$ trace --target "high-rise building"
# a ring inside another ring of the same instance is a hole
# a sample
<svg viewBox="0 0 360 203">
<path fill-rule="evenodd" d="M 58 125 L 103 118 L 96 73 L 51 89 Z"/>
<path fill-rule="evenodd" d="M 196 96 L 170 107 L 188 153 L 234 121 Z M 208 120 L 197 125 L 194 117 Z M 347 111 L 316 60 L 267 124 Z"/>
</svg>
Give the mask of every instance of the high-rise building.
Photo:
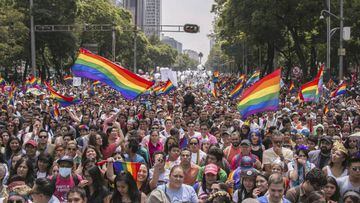
<svg viewBox="0 0 360 203">
<path fill-rule="evenodd" d="M 145 17 L 144 21 L 145 28 L 144 26 L 144 31 L 147 36 L 151 36 L 154 35 L 160 37 L 160 33 L 161 29 L 160 30 L 161 20 L 161 0 L 145 0 Z"/>
<path fill-rule="evenodd" d="M 135 24 L 135 15 L 138 15 L 137 16 L 137 23 L 138 27 L 142 28 L 140 27 L 144 24 L 145 14 L 145 0 L 113 0 L 115 5 L 123 7 L 131 12 L 133 21 Z M 135 9 L 137 5 L 137 13 L 135 14 Z"/>
<path fill-rule="evenodd" d="M 199 53 L 193 50 L 189 49 L 186 49 L 182 52 L 184 52 L 184 54 L 188 55 L 190 59 L 192 59 L 198 62 L 199 62 Z"/>
<path fill-rule="evenodd" d="M 179 42 L 173 38 L 168 36 L 162 36 L 162 37 L 161 41 L 166 44 L 177 50 L 179 54 L 182 53 L 182 44 L 183 43 Z"/>
</svg>

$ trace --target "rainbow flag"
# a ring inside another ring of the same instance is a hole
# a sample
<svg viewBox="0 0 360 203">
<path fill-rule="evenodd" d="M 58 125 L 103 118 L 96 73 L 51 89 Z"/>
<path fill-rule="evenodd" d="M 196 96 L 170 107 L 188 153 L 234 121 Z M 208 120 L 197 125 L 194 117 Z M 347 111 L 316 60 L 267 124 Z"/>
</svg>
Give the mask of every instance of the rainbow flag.
<svg viewBox="0 0 360 203">
<path fill-rule="evenodd" d="M 6 83 L 6 82 L 1 76 L 0 78 L 0 85 L 5 85 Z"/>
<path fill-rule="evenodd" d="M 101 82 L 97 80 L 92 83 L 94 86 L 100 84 L 101 84 Z"/>
<path fill-rule="evenodd" d="M 217 83 L 219 80 L 219 70 L 218 72 L 217 70 L 213 72 L 213 83 Z"/>
<path fill-rule="evenodd" d="M 294 83 L 292 80 L 291 82 L 288 90 L 290 93 L 293 92 L 294 88 L 295 88 Z"/>
<path fill-rule="evenodd" d="M 211 93 L 216 99 L 218 96 L 218 95 L 216 87 L 216 83 L 211 83 L 210 86 Z"/>
<path fill-rule="evenodd" d="M 172 80 L 168 80 L 162 89 L 163 94 L 167 94 L 174 89 L 175 89 L 175 87 L 171 81 Z"/>
<path fill-rule="evenodd" d="M 261 79 L 252 86 L 245 91 L 242 96 L 240 101 L 237 106 L 237 108 L 240 112 L 242 118 L 246 118 L 250 115 L 266 111 L 274 111 L 278 109 L 279 103 L 280 82 L 281 76 L 281 69 L 277 69 L 277 70 Z"/>
<path fill-rule="evenodd" d="M 319 81 L 318 82 L 318 90 L 316 100 L 317 101 L 319 100 L 321 95 L 322 95 L 323 91 L 323 75 L 324 65 L 325 64 L 321 65 L 316 77 L 316 79 L 317 77 Z"/>
<path fill-rule="evenodd" d="M 304 84 L 304 85 L 301 86 L 299 94 L 301 100 L 305 102 L 309 102 L 316 101 L 318 93 L 318 90 L 319 78 L 315 78 L 314 80 Z"/>
<path fill-rule="evenodd" d="M 59 118 L 60 113 L 58 107 L 60 106 L 58 104 L 54 104 L 54 117 L 57 121 Z"/>
<path fill-rule="evenodd" d="M 120 65 L 113 63 L 105 58 L 94 54 L 89 51 L 81 48 L 77 59 L 72 67 L 72 72 L 77 76 L 86 78 L 94 80 L 98 80 L 108 85 L 116 90 L 120 92 L 123 97 L 130 100 L 134 99 L 151 87 L 154 83 L 143 78 L 120 66 Z"/>
<path fill-rule="evenodd" d="M 80 99 L 76 99 L 73 97 L 69 97 L 62 95 L 54 90 L 46 81 L 45 83 L 46 87 L 47 87 L 51 94 L 54 99 L 59 103 L 61 107 L 65 107 L 76 104 L 81 103 L 81 101 Z"/>
<path fill-rule="evenodd" d="M 66 77 L 65 75 L 63 79 L 66 81 L 69 81 L 73 79 L 74 78 L 70 75 L 66 75 Z"/>
<path fill-rule="evenodd" d="M 346 88 L 347 86 L 345 82 L 343 82 L 343 83 L 338 86 L 340 87 L 338 87 L 332 92 L 331 93 L 330 97 L 333 98 L 346 93 Z"/>
<path fill-rule="evenodd" d="M 323 111 L 324 114 L 327 114 L 329 111 L 328 104 L 325 104 Z"/>
<path fill-rule="evenodd" d="M 243 74 L 240 78 L 240 80 L 234 88 L 230 93 L 230 95 L 229 95 L 231 99 L 234 99 L 239 96 L 242 91 L 242 88 L 244 84 L 244 76 Z"/>
<path fill-rule="evenodd" d="M 35 76 L 33 75 L 32 75 L 27 79 L 26 84 L 27 85 L 31 85 L 35 84 L 36 80 L 37 81 Z"/>
<path fill-rule="evenodd" d="M 248 79 L 245 86 L 247 87 L 258 81 L 260 78 L 260 73 L 259 71 L 255 71 L 252 76 Z"/>
<path fill-rule="evenodd" d="M 115 174 L 119 174 L 122 171 L 126 171 L 130 173 L 134 178 L 135 182 L 137 180 L 137 176 L 139 169 L 141 165 L 141 163 L 137 162 L 117 162 L 119 161 L 113 163 L 113 165 Z"/>
</svg>

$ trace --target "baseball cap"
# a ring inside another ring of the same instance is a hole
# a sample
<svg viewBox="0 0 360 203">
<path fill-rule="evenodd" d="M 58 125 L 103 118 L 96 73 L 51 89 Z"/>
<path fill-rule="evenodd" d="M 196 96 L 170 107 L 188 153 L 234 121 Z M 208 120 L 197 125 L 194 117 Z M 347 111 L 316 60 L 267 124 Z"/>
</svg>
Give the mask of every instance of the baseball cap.
<svg viewBox="0 0 360 203">
<path fill-rule="evenodd" d="M 247 139 L 245 139 L 241 141 L 240 145 L 242 145 L 251 146 L 251 142 Z"/>
<path fill-rule="evenodd" d="M 25 145 L 32 145 L 33 147 L 37 147 L 37 143 L 33 140 L 28 140 L 30 141 L 27 141 Z"/>
<path fill-rule="evenodd" d="M 206 174 L 210 174 L 208 173 L 215 175 L 217 175 L 219 170 L 218 166 L 212 163 L 207 165 L 206 164 L 204 172 Z"/>
<path fill-rule="evenodd" d="M 73 164 L 74 162 L 73 163 L 73 158 L 69 156 L 64 156 L 58 160 L 57 163 L 60 164 L 62 162 L 67 162 Z"/>
<path fill-rule="evenodd" d="M 240 175 L 243 179 L 245 177 L 256 178 L 257 174 L 257 173 L 256 169 L 252 168 L 251 169 L 243 170 L 241 171 Z"/>
</svg>

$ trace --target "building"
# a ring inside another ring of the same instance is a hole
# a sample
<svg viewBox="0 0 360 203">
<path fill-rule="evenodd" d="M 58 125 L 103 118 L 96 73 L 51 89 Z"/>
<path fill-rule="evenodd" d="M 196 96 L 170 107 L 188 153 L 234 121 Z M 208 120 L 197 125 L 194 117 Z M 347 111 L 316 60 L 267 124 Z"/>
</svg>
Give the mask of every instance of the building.
<svg viewBox="0 0 360 203">
<path fill-rule="evenodd" d="M 137 23 L 138 27 L 142 28 L 140 27 L 144 24 L 145 14 L 145 0 L 113 0 L 115 5 L 121 7 L 123 7 L 131 12 L 133 21 L 135 24 L 135 16 L 136 14 L 137 16 Z M 136 6 L 137 6 L 137 12 L 135 15 L 135 10 Z M 136 4 L 137 2 L 137 5 Z"/>
<path fill-rule="evenodd" d="M 182 52 L 185 52 L 183 53 L 189 56 L 189 58 L 190 58 L 198 62 L 199 60 L 199 53 L 193 50 L 189 49 L 186 49 Z"/>
<path fill-rule="evenodd" d="M 170 46 L 178 51 L 178 53 L 182 53 L 182 43 L 177 41 L 177 40 L 174 39 L 174 38 L 162 35 L 162 37 L 161 41 L 166 44 Z"/>
<path fill-rule="evenodd" d="M 158 37 L 160 37 L 160 31 L 161 31 L 160 27 L 161 23 L 161 0 L 145 0 L 145 15 L 144 22 L 145 28 L 144 26 L 144 31 L 147 36 L 151 36 L 154 35 Z"/>
</svg>

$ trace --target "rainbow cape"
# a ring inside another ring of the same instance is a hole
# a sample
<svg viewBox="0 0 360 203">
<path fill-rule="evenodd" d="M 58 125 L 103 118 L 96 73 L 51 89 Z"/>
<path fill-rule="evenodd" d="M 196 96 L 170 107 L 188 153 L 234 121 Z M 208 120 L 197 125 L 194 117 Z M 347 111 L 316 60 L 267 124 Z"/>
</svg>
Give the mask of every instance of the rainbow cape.
<svg viewBox="0 0 360 203">
<path fill-rule="evenodd" d="M 331 93 L 330 97 L 333 98 L 346 93 L 346 85 L 347 87 L 346 83 L 343 82 L 343 83 L 338 86 L 340 87 L 338 87 L 332 92 Z"/>
<path fill-rule="evenodd" d="M 242 96 L 239 103 L 238 102 L 237 108 L 243 118 L 247 118 L 249 116 L 260 112 L 269 111 L 274 111 L 278 109 L 279 103 L 280 80 L 281 78 L 281 69 L 277 69 L 277 70 L 261 79 L 252 86 L 245 91 Z"/>
<path fill-rule="evenodd" d="M 81 103 L 81 101 L 80 99 L 76 99 L 73 97 L 69 97 L 62 95 L 54 90 L 46 81 L 45 84 L 47 88 L 50 92 L 53 98 L 59 103 L 61 107 L 65 107 L 76 104 Z"/>
<path fill-rule="evenodd" d="M 165 94 L 167 94 L 174 89 L 175 89 L 175 87 L 171 81 L 172 80 L 168 80 L 162 89 L 162 93 Z"/>
<path fill-rule="evenodd" d="M 318 88 L 319 78 L 315 78 L 315 79 L 301 86 L 299 94 L 301 100 L 305 102 L 309 102 L 316 101 L 318 93 Z"/>
<path fill-rule="evenodd" d="M 114 162 L 113 165 L 115 174 L 119 174 L 122 171 L 126 171 L 130 173 L 133 176 L 135 181 L 137 180 L 137 176 L 139 169 L 141 165 L 141 163 L 135 162 Z"/>
<path fill-rule="evenodd" d="M 139 76 L 124 68 L 117 64 L 113 63 L 105 58 L 92 53 L 89 51 L 81 48 L 77 59 L 72 67 L 73 74 L 77 76 L 99 81 L 108 85 L 116 90 L 120 92 L 123 97 L 130 100 L 133 100 L 152 86 L 153 82 L 147 80 Z"/>
<path fill-rule="evenodd" d="M 239 96 L 242 91 L 242 88 L 244 84 L 244 77 L 246 76 L 242 75 L 240 78 L 239 82 L 237 84 L 234 88 L 230 93 L 230 95 L 229 95 L 231 99 L 234 99 Z"/>
<path fill-rule="evenodd" d="M 247 86 L 249 86 L 256 82 L 260 79 L 260 73 L 259 71 L 255 71 L 251 77 L 247 80 L 246 85 Z"/>
</svg>

